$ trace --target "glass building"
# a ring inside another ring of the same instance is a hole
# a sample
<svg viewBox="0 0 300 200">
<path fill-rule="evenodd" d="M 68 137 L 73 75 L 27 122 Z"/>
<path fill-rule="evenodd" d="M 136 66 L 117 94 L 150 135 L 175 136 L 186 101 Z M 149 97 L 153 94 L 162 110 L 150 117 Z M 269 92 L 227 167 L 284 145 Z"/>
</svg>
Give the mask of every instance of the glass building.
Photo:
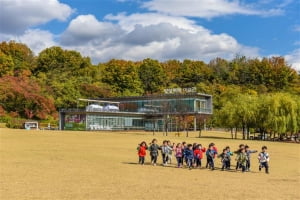
<svg viewBox="0 0 300 200">
<path fill-rule="evenodd" d="M 59 113 L 60 130 L 150 130 L 165 131 L 166 128 L 171 131 L 178 128 L 177 121 L 178 116 L 194 116 L 195 121 L 194 126 L 196 130 L 197 116 L 202 116 L 206 117 L 212 114 L 212 96 L 210 95 L 196 93 L 198 94 L 169 94 L 152 96 L 130 97 L 115 98 L 93 99 L 78 99 L 81 101 L 86 102 L 86 106 L 81 108 L 65 109 L 61 109 Z"/>
</svg>

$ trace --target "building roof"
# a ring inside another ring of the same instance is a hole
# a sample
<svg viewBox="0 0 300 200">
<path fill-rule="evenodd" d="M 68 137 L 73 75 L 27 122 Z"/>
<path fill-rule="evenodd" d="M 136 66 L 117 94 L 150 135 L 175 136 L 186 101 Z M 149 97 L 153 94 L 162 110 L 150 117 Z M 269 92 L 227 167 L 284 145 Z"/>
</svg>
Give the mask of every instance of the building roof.
<svg viewBox="0 0 300 200">
<path fill-rule="evenodd" d="M 162 99 L 170 99 L 187 98 L 200 98 L 198 97 L 212 98 L 212 95 L 200 93 L 189 93 L 187 94 L 167 94 L 155 95 L 137 96 L 118 97 L 106 98 L 102 98 L 96 99 L 94 100 L 101 101 L 115 101 L 119 102 L 122 101 L 139 100 L 145 100 Z"/>
</svg>

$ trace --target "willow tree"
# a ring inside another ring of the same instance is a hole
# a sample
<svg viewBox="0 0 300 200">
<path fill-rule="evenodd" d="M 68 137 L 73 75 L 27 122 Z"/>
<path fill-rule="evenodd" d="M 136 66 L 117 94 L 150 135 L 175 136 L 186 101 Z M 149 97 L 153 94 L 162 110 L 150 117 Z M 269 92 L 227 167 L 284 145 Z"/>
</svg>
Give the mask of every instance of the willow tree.
<svg viewBox="0 0 300 200">
<path fill-rule="evenodd" d="M 293 133 L 297 132 L 299 129 L 299 121 L 298 123 L 299 117 L 299 105 L 298 101 L 289 94 L 283 93 L 276 93 L 265 96 L 261 96 L 259 104 L 258 120 L 258 124 L 263 134 L 268 131 L 274 135 L 278 134 L 284 134 L 288 132 Z"/>
<path fill-rule="evenodd" d="M 231 102 L 229 100 L 221 109 L 214 114 L 216 117 L 217 124 L 218 124 L 223 127 L 230 128 L 231 132 L 231 136 L 233 140 L 233 130 L 235 127 L 235 139 L 237 139 L 237 128 L 239 125 L 239 123 L 236 113 L 237 106 Z"/>
</svg>

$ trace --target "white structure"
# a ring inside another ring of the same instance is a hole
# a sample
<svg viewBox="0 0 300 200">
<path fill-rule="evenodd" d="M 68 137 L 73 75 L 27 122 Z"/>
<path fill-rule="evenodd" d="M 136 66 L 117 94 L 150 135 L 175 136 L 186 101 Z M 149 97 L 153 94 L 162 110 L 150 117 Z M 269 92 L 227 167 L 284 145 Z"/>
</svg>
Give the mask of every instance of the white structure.
<svg viewBox="0 0 300 200">
<path fill-rule="evenodd" d="M 103 106 L 96 104 L 91 104 L 87 106 L 86 109 L 87 112 L 99 112 L 103 111 Z"/>
<path fill-rule="evenodd" d="M 24 128 L 27 130 L 38 130 L 39 129 L 38 122 L 32 121 L 28 122 L 25 122 L 24 124 Z"/>
<path fill-rule="evenodd" d="M 102 109 L 105 111 L 119 111 L 119 107 L 115 105 L 107 105 Z"/>
</svg>

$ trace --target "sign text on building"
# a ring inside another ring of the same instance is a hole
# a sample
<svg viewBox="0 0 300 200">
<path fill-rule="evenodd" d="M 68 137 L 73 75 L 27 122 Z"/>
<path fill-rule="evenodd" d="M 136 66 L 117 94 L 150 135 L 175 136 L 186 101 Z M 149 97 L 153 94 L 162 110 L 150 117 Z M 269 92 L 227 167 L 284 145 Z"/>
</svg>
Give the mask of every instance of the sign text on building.
<svg viewBox="0 0 300 200">
<path fill-rule="evenodd" d="M 172 94 L 181 93 L 179 94 L 184 93 L 196 93 L 196 87 L 192 87 L 190 88 L 170 88 L 164 89 L 164 93 L 167 94 Z"/>
</svg>

